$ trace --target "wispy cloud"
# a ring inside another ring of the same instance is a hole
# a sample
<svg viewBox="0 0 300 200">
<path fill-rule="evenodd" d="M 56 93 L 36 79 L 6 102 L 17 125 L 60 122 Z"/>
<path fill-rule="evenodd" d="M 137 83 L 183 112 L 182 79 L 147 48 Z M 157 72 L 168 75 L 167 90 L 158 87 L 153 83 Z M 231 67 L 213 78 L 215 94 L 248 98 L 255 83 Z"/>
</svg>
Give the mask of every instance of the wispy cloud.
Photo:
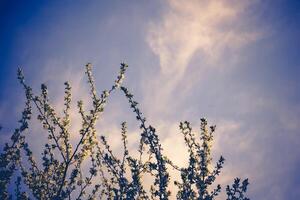
<svg viewBox="0 0 300 200">
<path fill-rule="evenodd" d="M 147 42 L 154 53 L 159 57 L 160 67 L 160 71 L 154 79 L 155 89 L 151 92 L 151 96 L 158 98 L 162 104 L 168 104 L 175 88 L 184 75 L 192 59 L 195 55 L 199 55 L 206 65 L 212 65 L 222 60 L 223 64 L 224 59 L 228 62 L 228 58 L 224 58 L 223 54 L 229 51 L 234 51 L 255 40 L 259 37 L 260 33 L 256 30 L 250 30 L 244 27 L 243 12 L 250 6 L 250 1 L 224 1 L 220 0 L 206 1 L 193 0 L 184 2 L 177 0 L 169 0 L 160 20 L 150 23 L 148 31 Z M 190 79 L 186 86 L 194 84 Z M 205 66 L 201 65 L 197 68 L 200 70 Z M 202 78 L 198 77 L 194 82 Z M 151 89 L 147 88 L 148 94 Z"/>
</svg>

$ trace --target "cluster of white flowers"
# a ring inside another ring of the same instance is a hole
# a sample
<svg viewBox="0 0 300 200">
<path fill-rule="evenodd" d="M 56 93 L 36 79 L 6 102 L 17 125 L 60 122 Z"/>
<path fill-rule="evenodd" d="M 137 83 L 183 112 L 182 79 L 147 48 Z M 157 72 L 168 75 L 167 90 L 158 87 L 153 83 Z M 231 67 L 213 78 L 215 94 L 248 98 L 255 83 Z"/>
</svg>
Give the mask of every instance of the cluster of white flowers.
<svg viewBox="0 0 300 200">
<path fill-rule="evenodd" d="M 155 199 L 166 200 L 170 198 L 171 194 L 169 190 L 170 177 L 168 165 L 177 170 L 181 175 L 181 179 L 174 182 L 178 189 L 176 199 L 192 199 L 213 200 L 220 193 L 221 185 L 210 191 L 209 188 L 220 173 L 225 159 L 221 156 L 214 169 L 210 169 L 212 160 L 211 155 L 212 140 L 215 126 L 208 128 L 206 119 L 201 119 L 200 136 L 198 140 L 191 127 L 189 122 L 182 122 L 179 127 L 183 135 L 184 140 L 188 148 L 189 160 L 186 167 L 178 167 L 168 158 L 164 154 L 156 129 L 152 126 L 146 124 L 146 119 L 138 107 L 138 103 L 134 101 L 133 96 L 126 88 L 121 86 L 128 64 L 121 63 L 119 74 L 111 89 L 102 91 L 100 98 L 97 94 L 92 71 L 92 66 L 89 62 L 86 66 L 86 72 L 91 94 L 92 104 L 92 109 L 86 113 L 82 100 L 77 102 L 77 108 L 82 120 L 77 143 L 70 143 L 70 129 L 71 125 L 70 114 L 72 98 L 70 84 L 65 81 L 65 90 L 63 116 L 59 116 L 49 101 L 47 85 L 41 84 L 41 94 L 36 96 L 32 93 L 32 89 L 27 85 L 21 70 L 18 71 L 18 78 L 25 91 L 26 100 L 19 127 L 12 133 L 11 144 L 6 144 L 0 156 L 0 199 L 4 200 L 13 198 L 20 199 L 47 199 L 52 200 L 66 199 L 112 199 L 116 200 L 131 199 Z M 127 128 L 125 121 L 121 125 L 121 137 L 124 152 L 122 158 L 118 158 L 112 150 L 104 135 L 97 137 L 96 123 L 104 109 L 110 94 L 119 88 L 124 93 L 140 124 L 141 133 L 138 159 L 128 153 Z M 29 145 L 26 140 L 26 134 L 30 134 L 28 127 L 29 122 L 33 114 L 32 109 L 33 105 L 37 111 L 37 117 L 45 131 L 45 135 L 48 139 L 44 147 L 40 161 L 36 161 Z M 229 200 L 247 200 L 245 193 L 247 189 L 248 179 L 240 183 L 240 179 L 235 179 L 233 187 L 227 186 L 226 190 Z M 153 183 L 148 190 L 143 179 L 146 174 L 153 176 Z M 8 187 L 16 176 L 14 194 L 10 194 Z"/>
</svg>

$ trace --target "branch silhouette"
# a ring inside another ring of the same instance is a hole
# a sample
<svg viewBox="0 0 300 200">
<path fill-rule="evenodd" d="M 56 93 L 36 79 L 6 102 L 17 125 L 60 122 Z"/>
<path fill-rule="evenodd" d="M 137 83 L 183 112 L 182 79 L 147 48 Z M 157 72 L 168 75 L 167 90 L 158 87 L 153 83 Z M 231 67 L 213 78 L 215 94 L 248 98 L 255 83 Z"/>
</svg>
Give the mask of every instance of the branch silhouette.
<svg viewBox="0 0 300 200">
<path fill-rule="evenodd" d="M 179 128 L 188 151 L 189 159 L 185 167 L 180 167 L 174 164 L 165 154 L 156 130 L 152 125 L 148 125 L 133 96 L 126 87 L 122 86 L 128 64 L 121 63 L 119 73 L 111 88 L 105 90 L 98 96 L 92 71 L 92 66 L 89 62 L 84 69 L 90 89 L 92 104 L 92 110 L 85 111 L 83 101 L 77 101 L 78 114 L 81 118 L 81 127 L 79 131 L 79 139 L 74 145 L 71 141 L 71 133 L 70 129 L 72 125 L 70 116 L 72 97 L 72 89 L 70 83 L 65 82 L 65 88 L 63 116 L 59 116 L 49 100 L 48 90 L 45 84 L 41 84 L 41 94 L 36 95 L 32 92 L 32 88 L 27 84 L 21 69 L 18 70 L 18 78 L 25 92 L 26 100 L 18 126 L 12 134 L 10 143 L 6 143 L 0 157 L 0 199 L 90 199 L 112 199 L 116 200 L 135 199 L 155 199 L 166 200 L 171 198 L 169 167 L 180 173 L 180 179 L 173 181 L 178 190 L 174 195 L 177 199 L 192 200 L 213 200 L 221 193 L 221 185 L 212 186 L 216 179 L 220 174 L 225 160 L 221 155 L 214 168 L 212 165 L 212 157 L 211 152 L 213 136 L 217 126 L 208 126 L 207 120 L 203 118 L 200 121 L 200 129 L 198 137 L 194 132 L 189 122 L 185 121 L 180 123 Z M 127 99 L 130 106 L 137 119 L 141 133 L 139 140 L 139 146 L 137 150 L 139 154 L 136 158 L 129 154 L 126 122 L 122 122 L 120 136 L 123 147 L 123 153 L 120 158 L 113 152 L 105 136 L 97 133 L 96 124 L 104 110 L 111 93 L 116 91 L 121 91 Z M 41 158 L 37 161 L 27 141 L 27 135 L 30 134 L 29 123 L 32 117 L 36 117 L 42 125 L 47 142 L 44 146 Z M 245 194 L 247 190 L 248 179 L 243 180 L 236 178 L 232 186 L 226 186 L 227 200 L 248 200 Z M 145 175 L 150 175 L 152 178 L 150 183 L 144 180 Z M 37 114 L 33 113 L 33 108 L 37 110 Z M 13 191 L 9 189 L 10 185 L 14 187 Z M 149 189 L 147 185 L 152 185 Z"/>
</svg>

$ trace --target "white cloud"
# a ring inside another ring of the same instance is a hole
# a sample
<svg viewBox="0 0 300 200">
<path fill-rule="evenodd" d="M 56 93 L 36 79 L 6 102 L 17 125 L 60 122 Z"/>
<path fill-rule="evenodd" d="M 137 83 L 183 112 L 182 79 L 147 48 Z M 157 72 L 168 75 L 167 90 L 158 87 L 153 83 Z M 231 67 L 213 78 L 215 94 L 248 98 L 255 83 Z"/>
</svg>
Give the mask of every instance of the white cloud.
<svg viewBox="0 0 300 200">
<path fill-rule="evenodd" d="M 150 24 L 148 42 L 154 53 L 158 55 L 160 60 L 160 66 L 163 74 L 179 74 L 178 77 L 183 73 L 195 51 L 201 50 L 205 59 L 217 60 L 221 52 L 228 48 L 236 48 L 256 39 L 257 33 L 252 31 L 252 32 L 240 30 L 241 20 L 242 11 L 246 8 L 249 3 L 248 1 L 224 1 L 220 0 L 206 1 L 193 0 L 184 2 L 176 0 L 169 0 L 168 3 L 169 6 L 163 16 L 162 21 Z"/>
<path fill-rule="evenodd" d="M 192 0 L 188 1 L 170 0 L 169 1 L 160 21 L 153 22 L 149 25 L 147 41 L 153 52 L 159 57 L 160 67 L 160 71 L 155 78 L 151 77 L 151 87 L 147 82 L 146 90 L 149 95 L 146 99 L 152 103 L 161 102 L 160 105 L 170 105 L 176 86 L 180 83 L 192 58 L 196 55 L 201 56 L 201 60 L 208 65 L 214 65 L 222 60 L 223 66 L 230 60 L 224 57 L 224 54 L 232 51 L 236 51 L 245 45 L 257 39 L 260 34 L 255 29 L 251 31 L 244 27 L 246 22 L 243 17 L 243 12 L 250 6 L 250 1 L 224 1 L 220 0 L 206 1 Z M 184 82 L 188 88 L 202 78 L 197 76 L 197 79 L 189 80 Z M 150 109 L 152 113 L 165 108 L 155 106 Z M 197 70 L 201 70 L 204 66 L 199 65 Z"/>
</svg>

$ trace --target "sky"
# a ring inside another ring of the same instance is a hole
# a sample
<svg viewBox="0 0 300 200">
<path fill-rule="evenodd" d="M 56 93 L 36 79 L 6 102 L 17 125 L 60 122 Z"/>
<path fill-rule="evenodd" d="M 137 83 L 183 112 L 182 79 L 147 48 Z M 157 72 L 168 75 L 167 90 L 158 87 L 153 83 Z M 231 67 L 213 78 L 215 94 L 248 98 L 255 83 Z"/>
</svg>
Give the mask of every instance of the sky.
<svg viewBox="0 0 300 200">
<path fill-rule="evenodd" d="M 73 89 L 73 100 L 89 101 L 88 85 L 84 73 L 84 65 L 90 61 L 93 65 L 98 93 L 110 86 L 118 72 L 120 62 L 126 62 L 129 66 L 124 83 L 134 95 L 149 123 L 156 127 L 165 152 L 177 165 L 184 165 L 186 156 L 178 126 L 180 121 L 190 121 L 195 131 L 199 129 L 200 118 L 206 117 L 209 123 L 217 125 L 213 153 L 216 160 L 221 153 L 226 160 L 223 172 L 217 181 L 225 185 L 231 183 L 236 176 L 250 179 L 248 195 L 251 199 L 278 200 L 286 199 L 293 200 L 300 199 L 300 64 L 300 1 L 284 0 L 227 0 L 196 0 L 110 1 L 99 0 L 29 1 L 0 0 L 0 123 L 3 128 L 0 134 L 1 143 L 6 142 L 16 125 L 25 100 L 23 92 L 16 78 L 17 67 L 23 68 L 28 83 L 33 87 L 34 92 L 39 92 L 41 83 L 47 83 L 53 103 L 59 111 L 62 106 L 64 81 L 70 81 Z M 115 138 L 122 121 L 128 121 L 131 132 L 128 139 L 136 140 L 139 134 L 138 125 L 124 97 L 119 91 L 112 95 L 99 125 L 100 133 L 106 135 L 117 151 L 119 144 Z M 32 124 L 32 147 L 38 149 L 42 139 L 37 124 Z M 76 123 L 76 109 L 72 115 Z M 74 132 L 78 128 L 75 123 Z"/>
</svg>

